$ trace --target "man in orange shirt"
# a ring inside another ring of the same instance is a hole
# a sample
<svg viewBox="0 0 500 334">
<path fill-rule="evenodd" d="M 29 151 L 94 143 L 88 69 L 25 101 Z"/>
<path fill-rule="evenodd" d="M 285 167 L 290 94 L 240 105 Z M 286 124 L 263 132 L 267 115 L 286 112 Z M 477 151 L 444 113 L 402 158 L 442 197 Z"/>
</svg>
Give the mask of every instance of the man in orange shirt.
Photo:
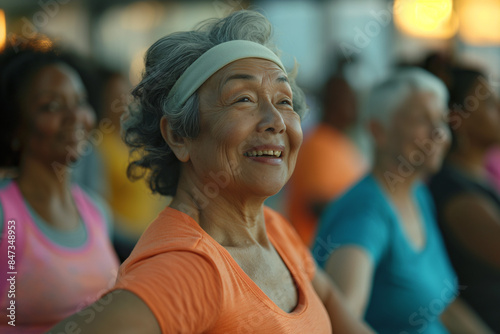
<svg viewBox="0 0 500 334">
<path fill-rule="evenodd" d="M 359 152 L 357 148 L 344 132 L 357 121 L 356 100 L 354 93 L 345 79 L 338 76 L 332 76 L 328 81 L 325 88 L 323 109 L 324 113 L 321 123 L 314 128 L 304 140 L 299 153 L 294 173 L 288 184 L 288 217 L 306 245 L 311 246 L 316 232 L 317 221 L 324 207 L 331 199 L 336 197 L 357 181 L 367 170 L 368 165 L 365 159 Z"/>
</svg>

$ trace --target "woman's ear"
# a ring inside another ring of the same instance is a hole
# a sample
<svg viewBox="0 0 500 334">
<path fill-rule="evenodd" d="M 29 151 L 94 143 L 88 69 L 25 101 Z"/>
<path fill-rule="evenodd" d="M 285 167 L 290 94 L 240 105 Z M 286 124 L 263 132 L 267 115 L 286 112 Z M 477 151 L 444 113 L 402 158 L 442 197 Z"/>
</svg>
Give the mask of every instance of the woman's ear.
<svg viewBox="0 0 500 334">
<path fill-rule="evenodd" d="M 175 155 L 180 162 L 185 162 L 189 161 L 190 156 L 189 155 L 189 148 L 187 144 L 187 138 L 180 136 L 173 131 L 169 124 L 167 117 L 163 116 L 160 122 L 160 128 L 162 136 L 165 141 L 169 146 L 172 150 Z"/>
</svg>

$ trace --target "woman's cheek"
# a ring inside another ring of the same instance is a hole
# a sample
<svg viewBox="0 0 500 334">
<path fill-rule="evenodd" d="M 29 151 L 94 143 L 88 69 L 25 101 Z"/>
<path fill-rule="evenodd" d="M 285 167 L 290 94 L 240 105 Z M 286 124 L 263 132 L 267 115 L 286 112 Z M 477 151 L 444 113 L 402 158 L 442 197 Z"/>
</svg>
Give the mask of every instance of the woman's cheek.
<svg viewBox="0 0 500 334">
<path fill-rule="evenodd" d="M 52 114 L 46 114 L 38 116 L 34 123 L 34 133 L 38 133 L 45 136 L 50 136 L 55 134 L 58 132 L 61 125 L 61 119 L 58 115 Z"/>
<path fill-rule="evenodd" d="M 295 118 L 291 119 L 287 122 L 288 134 L 291 147 L 296 149 L 297 150 L 299 149 L 302 143 L 303 139 L 303 135 L 300 121 Z"/>
</svg>

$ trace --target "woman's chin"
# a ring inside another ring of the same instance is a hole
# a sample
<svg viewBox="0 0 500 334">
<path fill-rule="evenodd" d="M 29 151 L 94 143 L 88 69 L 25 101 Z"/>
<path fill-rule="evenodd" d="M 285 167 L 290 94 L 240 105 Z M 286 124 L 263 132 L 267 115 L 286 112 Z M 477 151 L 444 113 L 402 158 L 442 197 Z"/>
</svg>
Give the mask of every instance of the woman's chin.
<svg viewBox="0 0 500 334">
<path fill-rule="evenodd" d="M 284 185 L 284 183 L 275 183 L 271 184 L 267 183 L 269 184 L 259 185 L 249 185 L 251 188 L 251 193 L 255 194 L 258 197 L 265 197 L 265 198 L 273 196 L 280 192 Z"/>
</svg>

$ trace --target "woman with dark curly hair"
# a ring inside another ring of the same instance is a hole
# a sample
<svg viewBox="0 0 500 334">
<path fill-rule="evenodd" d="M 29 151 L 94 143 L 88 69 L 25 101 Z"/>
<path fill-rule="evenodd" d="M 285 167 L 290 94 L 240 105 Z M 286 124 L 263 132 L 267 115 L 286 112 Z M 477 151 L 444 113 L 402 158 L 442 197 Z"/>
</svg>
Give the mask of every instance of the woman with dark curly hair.
<svg viewBox="0 0 500 334">
<path fill-rule="evenodd" d="M 94 122 L 94 114 L 86 99 L 86 92 L 79 75 L 51 46 L 50 40 L 39 38 L 6 48 L 0 55 L 0 96 L 1 114 L 0 167 L 12 169 L 14 178 L 0 181 L 0 248 L 2 255 L 0 259 L 0 306 L 7 315 L 0 324 L 0 333 L 39 333 L 98 299 L 114 282 L 118 268 L 118 262 L 111 245 L 108 232 L 109 220 L 104 209 L 97 200 L 70 181 L 70 167 L 80 156 L 81 149 Z"/>
<path fill-rule="evenodd" d="M 305 108 L 303 96 L 275 53 L 270 42 L 271 26 L 261 14 L 249 11 L 240 11 L 205 25 L 199 30 L 172 34 L 157 41 L 146 53 L 144 79 L 133 92 L 138 102 L 138 108 L 131 112 L 125 124 L 125 140 L 139 154 L 129 167 L 129 175 L 138 177 L 147 171 L 151 189 L 164 195 L 174 195 L 173 201 L 146 230 L 129 258 L 121 267 L 116 287 L 84 312 L 99 311 L 89 318 L 76 314 L 53 329 L 58 333 L 68 326 L 89 333 L 332 333 L 363 333 L 369 331 L 344 311 L 333 285 L 323 273 L 317 269 L 309 251 L 288 223 L 279 214 L 264 206 L 264 200 L 281 189 L 291 175 L 302 139 L 300 120 Z"/>
</svg>

